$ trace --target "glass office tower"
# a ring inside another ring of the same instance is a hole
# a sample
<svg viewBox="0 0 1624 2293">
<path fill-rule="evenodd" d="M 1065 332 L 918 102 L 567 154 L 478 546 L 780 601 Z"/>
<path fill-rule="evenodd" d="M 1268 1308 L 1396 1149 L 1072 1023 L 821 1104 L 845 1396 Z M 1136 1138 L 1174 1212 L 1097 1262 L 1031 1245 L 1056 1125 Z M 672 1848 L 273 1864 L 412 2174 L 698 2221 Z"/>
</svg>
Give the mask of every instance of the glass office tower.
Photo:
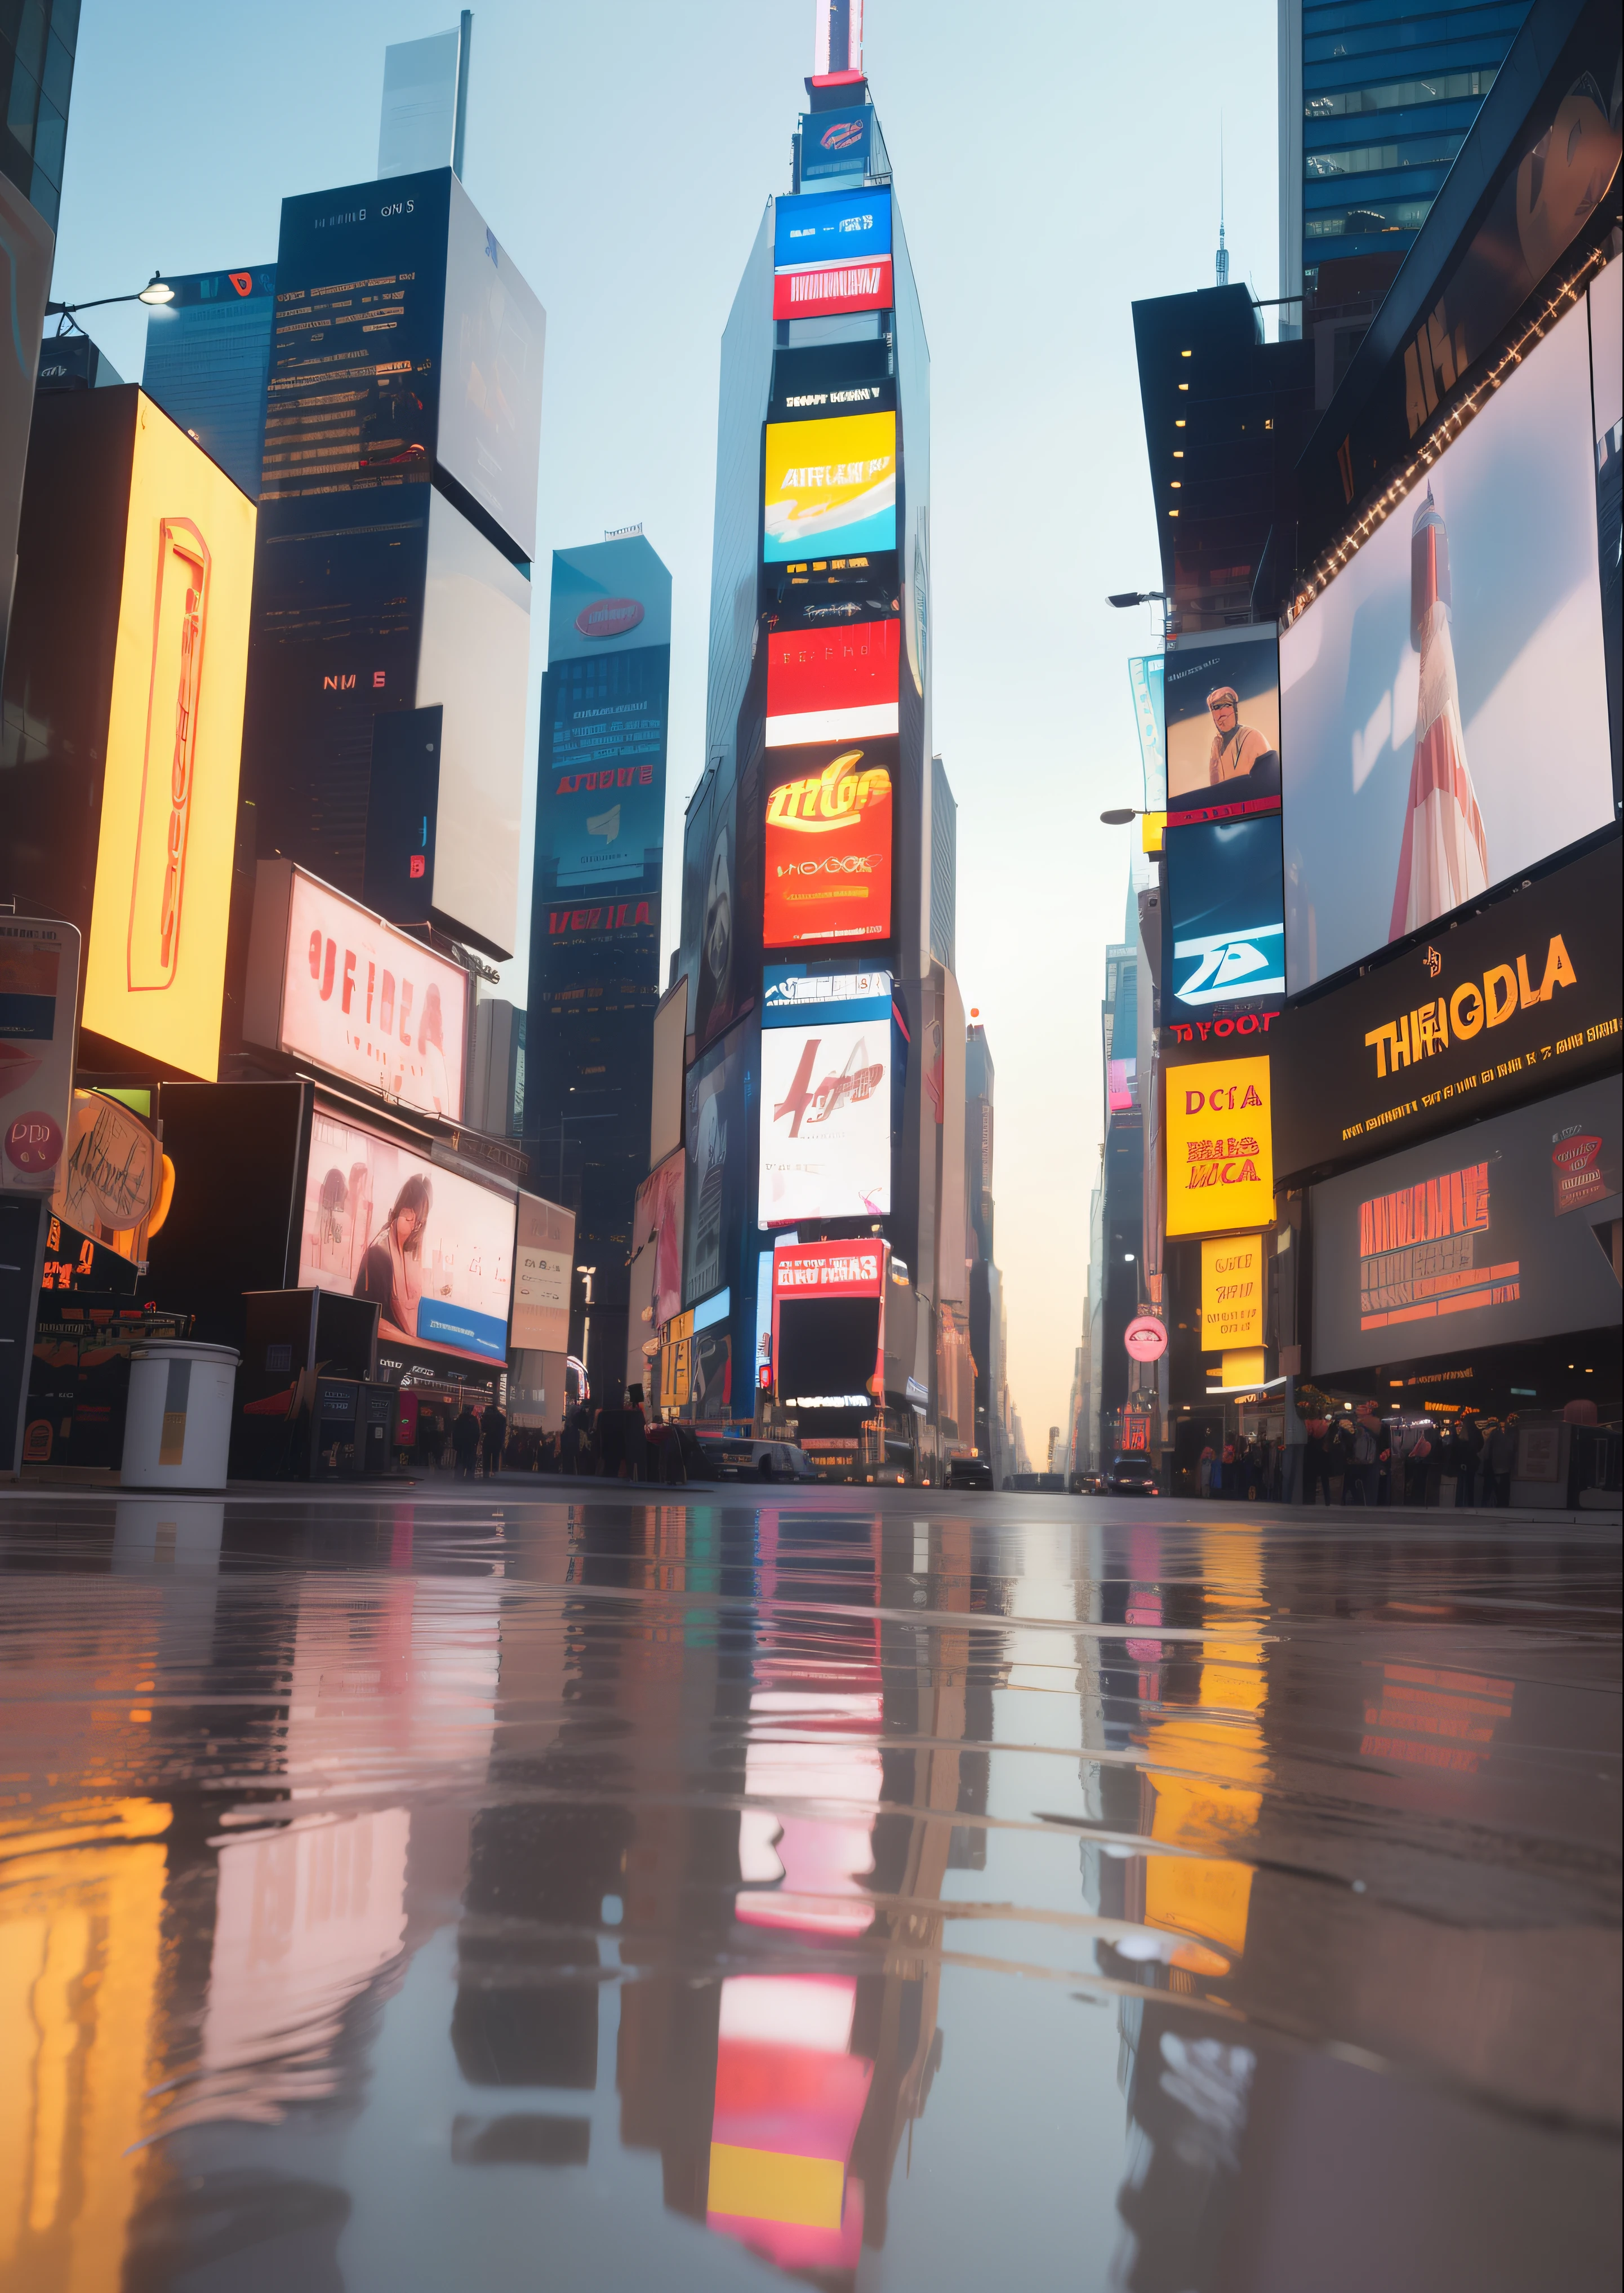
<svg viewBox="0 0 1624 2293">
<path fill-rule="evenodd" d="M 629 1242 L 634 1195 L 648 1166 L 654 1011 L 659 998 L 660 914 L 670 654 L 671 575 L 645 538 L 634 535 L 554 553 L 549 620 L 549 665 L 543 680 L 528 1005 L 523 1135 L 534 1188 L 577 1212 L 577 1264 L 593 1268 L 586 1365 L 595 1398 L 621 1379 L 626 1357 Z M 582 1318 L 572 1323 L 571 1347 L 581 1342 Z M 586 1305 L 586 1284 L 578 1284 L 578 1315 Z"/>
<path fill-rule="evenodd" d="M 68 119 L 78 32 L 79 0 L 29 0 L 29 5 L 0 9 L 0 168 L 54 231 L 58 223 Z"/>
<path fill-rule="evenodd" d="M 274 263 L 173 278 L 174 303 L 149 310 L 141 387 L 254 498 L 260 495 L 267 381 L 271 361 L 277 272 Z"/>
</svg>

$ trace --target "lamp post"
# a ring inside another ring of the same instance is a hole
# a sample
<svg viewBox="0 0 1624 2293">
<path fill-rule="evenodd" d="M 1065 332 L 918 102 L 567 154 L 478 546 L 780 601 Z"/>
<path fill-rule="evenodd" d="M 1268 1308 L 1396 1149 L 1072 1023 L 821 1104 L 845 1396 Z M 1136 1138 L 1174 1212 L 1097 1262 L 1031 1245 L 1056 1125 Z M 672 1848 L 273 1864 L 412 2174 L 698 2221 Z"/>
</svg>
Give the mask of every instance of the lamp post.
<svg viewBox="0 0 1624 2293">
<path fill-rule="evenodd" d="M 46 304 L 46 315 L 75 319 L 79 312 L 136 300 L 150 307 L 161 307 L 174 302 L 174 290 L 155 269 L 151 279 L 143 288 L 129 293 L 75 303 L 51 301 Z"/>
</svg>

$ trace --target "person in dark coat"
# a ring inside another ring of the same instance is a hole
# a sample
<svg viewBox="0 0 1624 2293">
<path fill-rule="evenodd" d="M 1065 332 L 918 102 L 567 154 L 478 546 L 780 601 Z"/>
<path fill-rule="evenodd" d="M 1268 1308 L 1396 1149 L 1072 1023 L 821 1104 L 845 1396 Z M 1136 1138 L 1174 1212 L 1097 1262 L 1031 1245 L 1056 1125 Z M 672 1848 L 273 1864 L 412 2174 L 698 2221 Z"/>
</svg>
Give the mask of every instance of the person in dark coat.
<svg viewBox="0 0 1624 2293">
<path fill-rule="evenodd" d="M 451 1439 L 458 1478 L 475 1479 L 481 1444 L 480 1422 L 469 1402 L 465 1401 L 452 1427 Z"/>
<path fill-rule="evenodd" d="M 637 1382 L 627 1389 L 623 1421 L 626 1477 L 635 1480 L 651 1478 L 647 1422 L 643 1405 L 643 1387 Z"/>
<path fill-rule="evenodd" d="M 492 1478 L 501 1470 L 507 1430 L 505 1416 L 493 1397 L 481 1415 L 481 1435 L 485 1479 Z"/>
</svg>

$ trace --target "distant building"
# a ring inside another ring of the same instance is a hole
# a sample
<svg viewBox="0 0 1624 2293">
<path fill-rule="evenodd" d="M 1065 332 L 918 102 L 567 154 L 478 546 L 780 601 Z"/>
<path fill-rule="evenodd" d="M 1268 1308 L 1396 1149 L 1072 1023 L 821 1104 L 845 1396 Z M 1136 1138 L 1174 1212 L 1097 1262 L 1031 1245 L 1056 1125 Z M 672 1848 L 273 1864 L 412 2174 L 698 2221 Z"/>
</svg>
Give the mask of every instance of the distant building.
<svg viewBox="0 0 1624 2293">
<path fill-rule="evenodd" d="M 261 486 L 266 394 L 275 311 L 276 266 L 272 263 L 173 278 L 174 303 L 149 309 L 141 386 L 252 498 L 258 500 Z"/>
<path fill-rule="evenodd" d="M 956 972 L 957 806 L 941 758 L 938 755 L 931 759 L 931 855 L 930 944 L 932 956 L 949 972 Z"/>
<path fill-rule="evenodd" d="M 70 96 L 76 60 L 80 0 L 29 0 L 29 5 L 0 11 L 0 172 L 14 184 L 54 231 L 58 222 Z"/>
</svg>

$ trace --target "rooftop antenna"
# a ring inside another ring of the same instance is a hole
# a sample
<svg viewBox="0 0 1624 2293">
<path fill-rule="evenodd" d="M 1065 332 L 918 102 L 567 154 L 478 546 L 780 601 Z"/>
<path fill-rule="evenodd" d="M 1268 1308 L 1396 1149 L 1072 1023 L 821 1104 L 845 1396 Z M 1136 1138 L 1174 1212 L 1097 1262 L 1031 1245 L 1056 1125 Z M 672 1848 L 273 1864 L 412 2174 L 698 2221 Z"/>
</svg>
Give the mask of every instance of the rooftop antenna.
<svg viewBox="0 0 1624 2293">
<path fill-rule="evenodd" d="M 1216 257 L 1216 285 L 1221 288 L 1229 284 L 1229 255 L 1225 243 L 1224 218 L 1224 144 L 1223 117 L 1221 112 L 1220 126 L 1220 224 L 1218 244 Z"/>
</svg>

